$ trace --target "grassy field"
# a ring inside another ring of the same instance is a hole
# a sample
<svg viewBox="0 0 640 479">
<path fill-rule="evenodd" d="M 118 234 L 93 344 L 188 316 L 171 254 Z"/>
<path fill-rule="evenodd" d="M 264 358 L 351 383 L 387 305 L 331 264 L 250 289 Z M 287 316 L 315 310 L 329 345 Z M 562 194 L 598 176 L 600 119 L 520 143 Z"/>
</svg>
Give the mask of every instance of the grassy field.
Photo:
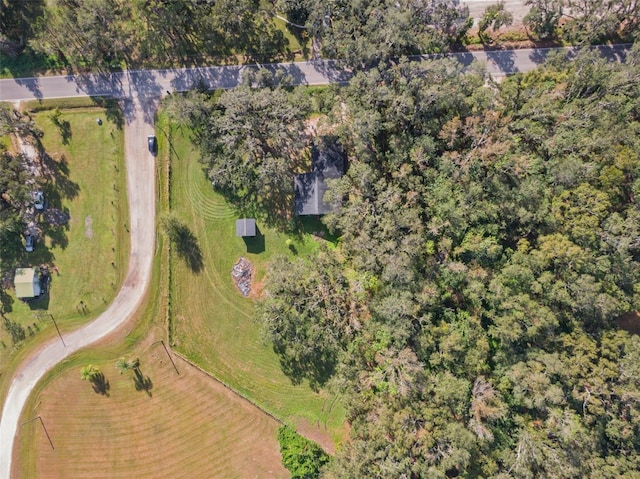
<svg viewBox="0 0 640 479">
<path fill-rule="evenodd" d="M 39 420 L 20 426 L 14 458 L 14 476 L 48 478 L 181 478 L 204 477 L 236 478 L 255 477 L 289 477 L 282 465 L 276 435 L 278 422 L 197 369 L 174 357 L 180 375 L 176 373 L 159 341 L 166 338 L 169 272 L 167 243 L 160 236 L 148 301 L 138 316 L 133 319 L 125 337 L 111 336 L 92 348 L 76 354 L 56 367 L 38 385 L 23 412 L 21 423 L 40 415 L 56 449 L 50 445 Z M 150 396 L 134 387 L 132 372 L 120 375 L 115 364 L 119 357 L 140 358 L 142 374 L 151 380 Z M 95 393 L 89 383 L 80 380 L 80 369 L 87 364 L 99 366 L 109 384 L 108 397 Z M 167 190 L 159 187 L 159 209 L 166 209 L 168 202 Z M 163 179 L 166 162 L 160 162 L 158 177 Z"/>
<path fill-rule="evenodd" d="M 299 40 L 291 31 L 301 31 L 295 27 L 288 27 L 285 21 L 278 18 L 274 18 L 274 23 L 283 34 L 288 41 L 288 49 L 294 56 L 294 61 L 302 61 L 307 60 L 310 56 L 309 48 L 311 42 L 307 41 L 301 44 Z"/>
<path fill-rule="evenodd" d="M 62 130 L 50 119 L 51 111 L 44 109 L 33 114 L 36 123 L 43 131 L 42 143 L 48 155 L 43 161 L 45 173 L 43 177 L 47 208 L 35 218 L 43 234 L 33 253 L 24 252 L 20 262 L 21 266 L 47 265 L 51 273 L 50 293 L 38 300 L 25 303 L 13 297 L 12 310 L 6 314 L 7 318 L 22 325 L 26 329 L 27 338 L 19 348 L 14 347 L 10 338 L 4 328 L 0 328 L 0 394 L 6 387 L 11 371 L 20 360 L 43 340 L 56 334 L 51 319 L 52 315 L 63 332 L 89 320 L 105 309 L 117 292 L 125 272 L 128 253 L 128 240 L 124 225 L 128 216 L 124 176 L 123 132 L 117 125 L 117 118 L 108 119 L 104 109 L 93 107 L 83 107 L 60 111 L 59 125 L 63 125 L 66 141 L 61 138 Z M 62 213 L 68 222 L 52 226 L 49 215 L 56 212 Z M 96 117 L 104 119 L 101 127 L 96 124 Z"/>
<path fill-rule="evenodd" d="M 91 362 L 100 367 L 110 385 L 108 397 L 95 393 L 89 383 L 80 380 L 80 370 L 85 363 L 80 357 L 72 361 L 33 400 L 34 404 L 24 419 L 41 416 L 55 448 L 51 447 L 40 423 L 36 421 L 23 426 L 19 438 L 21 464 L 17 465 L 18 477 L 59 478 L 134 478 L 142 479 L 211 477 L 228 478 L 265 477 L 289 477 L 281 462 L 276 434 L 279 423 L 198 370 L 181 362 L 176 362 L 181 375 L 176 374 L 161 345 L 156 343 L 131 351 L 140 357 L 142 374 L 151 380 L 152 386 L 148 393 L 136 390 L 132 379 L 133 373 L 120 374 L 115 366 L 116 356 Z"/>
<path fill-rule="evenodd" d="M 171 210 L 189 225 L 198 242 L 203 261 L 202 269 L 196 272 L 174 254 L 171 260 L 171 338 L 175 349 L 256 403 L 262 408 L 325 444 L 340 441 L 344 435 L 344 411 L 338 398 L 323 391 L 313 392 L 306 383 L 296 386 L 281 371 L 278 359 L 270 345 L 263 343 L 260 336 L 260 326 L 254 321 L 255 299 L 243 297 L 232 282 L 231 271 L 234 264 L 241 256 L 247 258 L 255 268 L 255 283 L 261 284 L 269 258 L 277 254 L 294 255 L 286 244 L 287 237 L 257 223 L 264 240 L 247 244 L 235 235 L 235 220 L 242 216 L 213 191 L 202 170 L 197 152 L 179 128 L 170 128 L 164 119 L 163 132 L 170 132 L 171 176 Z M 307 254 L 320 244 L 312 235 L 306 234 L 294 240 L 295 249 L 299 255 Z"/>
</svg>

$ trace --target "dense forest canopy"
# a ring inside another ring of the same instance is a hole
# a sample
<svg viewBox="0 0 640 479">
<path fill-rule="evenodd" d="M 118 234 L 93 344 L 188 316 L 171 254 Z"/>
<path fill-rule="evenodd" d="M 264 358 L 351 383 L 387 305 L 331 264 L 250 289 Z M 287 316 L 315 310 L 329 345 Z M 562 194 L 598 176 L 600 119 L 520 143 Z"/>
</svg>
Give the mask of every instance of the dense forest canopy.
<svg viewBox="0 0 640 479">
<path fill-rule="evenodd" d="M 601 41 L 617 37 L 624 38 L 632 35 L 638 28 L 640 24 L 640 2 L 635 0 L 525 0 L 525 4 L 531 8 L 524 20 L 528 27 L 536 34 L 543 38 L 557 36 L 568 40 L 586 43 Z"/>
<path fill-rule="evenodd" d="M 85 71 L 145 65 L 150 66 L 189 65 L 202 60 L 236 63 L 241 60 L 266 62 L 288 58 L 290 54 L 284 34 L 275 24 L 272 4 L 264 0 L 56 0 L 45 3 L 41 1 L 2 0 L 4 4 L 0 18 L 3 28 L 0 45 L 6 54 L 14 54 L 28 42 L 32 50 L 43 55 L 51 65 Z M 29 29 L 15 29 L 16 25 L 26 21 Z"/>
<path fill-rule="evenodd" d="M 307 0 L 304 4 L 307 10 L 306 26 L 322 45 L 322 53 L 329 58 L 343 58 L 355 66 L 365 66 L 374 64 L 381 60 L 405 54 L 428 53 L 446 51 L 451 43 L 460 40 L 472 24 L 467 7 L 462 5 L 459 0 L 365 0 L 356 2 L 340 0 Z"/>
<path fill-rule="evenodd" d="M 499 85 L 488 80 L 481 69 L 463 74 L 455 62 L 412 63 L 407 61 L 358 73 L 348 87 L 334 87 L 324 96 L 325 126 L 338 136 L 349 157 L 350 168 L 343 178 L 332 183 L 328 194 L 344 199 L 341 210 L 322 219 L 340 238 L 337 249 L 322 248 L 310 258 L 276 259 L 270 267 L 258 316 L 290 379 L 338 389 L 347 402 L 350 437 L 324 471 L 328 477 L 392 477 L 597 478 L 640 477 L 640 337 L 617 328 L 616 318 L 640 308 L 640 49 L 636 45 L 624 64 L 609 63 L 586 49 L 570 62 L 559 52 L 537 71 L 512 76 Z M 192 108 L 194 122 L 202 128 L 220 128 L 238 117 L 238 100 L 263 106 L 259 91 L 239 90 Z M 262 163 L 246 161 L 241 165 L 224 150 L 227 139 L 201 143 L 211 172 L 243 167 L 242 177 L 260 174 Z M 235 155 L 268 150 L 253 136 L 276 129 L 263 125 L 244 136 Z M 290 118 L 300 118 L 308 106 L 284 100 Z M 261 120 L 278 126 L 279 116 L 265 103 Z M 268 94 L 300 98 L 299 90 L 275 87 Z M 241 118 L 226 134 L 230 140 L 247 120 Z"/>
<path fill-rule="evenodd" d="M 33 62 L 41 68 L 68 69 L 82 71 L 140 67 L 184 66 L 205 63 L 265 62 L 292 59 L 297 55 L 341 59 L 354 67 L 370 66 L 402 55 L 443 52 L 462 47 L 477 38 L 483 43 L 491 41 L 487 32 L 512 23 L 512 16 L 499 0 L 487 4 L 486 10 L 475 26 L 467 6 L 460 0 L 105 0 L 1 0 L 0 17 L 0 51 L 9 58 L 25 53 L 25 63 Z M 640 19 L 640 2 L 633 0 L 523 0 L 530 9 L 524 20 L 528 39 L 548 38 L 583 44 L 610 40 L 629 41 L 638 30 Z"/>
<path fill-rule="evenodd" d="M 290 88 L 283 78 L 256 77 L 243 87 L 211 98 L 202 92 L 168 99 L 175 114 L 193 125 L 211 181 L 232 201 L 288 229 L 293 174 L 302 169 L 309 141 L 304 121 L 314 107 L 324 114 L 324 126 L 340 138 L 351 165 L 343 178 L 330 182 L 329 196 L 342 200 L 342 208 L 322 219 L 340 239 L 335 249 L 323 247 L 307 258 L 276 258 L 270 266 L 258 319 L 292 381 L 336 389 L 345 397 L 351 436 L 323 472 L 329 477 L 388 477 L 599 478 L 640 477 L 640 337 L 617 328 L 616 319 L 640 308 L 640 49 L 636 44 L 624 64 L 608 63 L 587 49 L 568 62 L 563 53 L 551 55 L 544 67 L 494 84 L 480 68 L 464 74 L 454 61 L 415 63 L 392 57 L 419 52 L 445 50 L 470 28 L 467 10 L 456 0 L 387 1 L 279 0 L 275 7 L 308 29 L 318 53 L 345 59 L 354 67 L 368 66 L 345 87 L 331 87 L 314 106 L 302 89 Z M 249 62 L 287 58 L 286 42 L 273 23 L 274 3 L 257 1 L 161 0 L 58 0 L 44 5 L 36 1 L 30 14 L 41 18 L 33 30 L 32 47 L 75 68 L 105 68 L 134 63 L 190 63 L 194 52 L 228 60 L 241 53 Z M 638 1 L 532 0 L 528 23 L 538 36 L 559 36 L 585 42 L 638 32 Z M 27 173 L 19 156 L 1 151 L 0 245 L 18 245 Z M 3 8 L 3 48 L 25 44 L 25 30 L 6 28 L 16 11 Z M 3 114 L 2 128 L 31 134 L 28 119 Z M 0 259 L 15 254 L 0 248 Z"/>
</svg>

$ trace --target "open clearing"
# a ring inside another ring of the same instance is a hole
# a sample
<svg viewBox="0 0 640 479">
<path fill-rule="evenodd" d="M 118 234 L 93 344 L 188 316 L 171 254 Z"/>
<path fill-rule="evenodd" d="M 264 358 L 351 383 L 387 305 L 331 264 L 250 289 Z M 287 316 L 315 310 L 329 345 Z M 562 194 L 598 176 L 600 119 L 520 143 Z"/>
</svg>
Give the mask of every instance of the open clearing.
<svg viewBox="0 0 640 479">
<path fill-rule="evenodd" d="M 245 257 L 254 265 L 258 282 L 263 278 L 267 261 L 276 254 L 294 255 L 286 244 L 287 237 L 268 228 L 258 220 L 257 225 L 263 236 L 263 240 L 253 240 L 247 244 L 240 238 L 235 237 L 235 220 L 244 216 L 233 210 L 220 195 L 214 192 L 198 161 L 199 156 L 181 128 L 170 127 L 165 116 L 158 131 L 171 132 L 171 162 L 171 210 L 187 223 L 197 239 L 202 258 L 202 269 L 196 272 L 174 254 L 171 259 L 171 339 L 174 348 L 267 411 L 288 423 L 315 433 L 306 436 L 325 437 L 321 443 L 330 449 L 332 444 L 344 439 L 344 410 L 338 398 L 323 391 L 315 392 L 305 383 L 295 385 L 282 373 L 278 359 L 270 345 L 262 343 L 259 325 L 254 321 L 255 304 L 253 299 L 243 297 L 236 289 L 231 278 L 231 269 L 239 257 Z M 302 256 L 320 244 L 310 235 L 306 234 L 294 240 L 295 250 Z"/>
<path fill-rule="evenodd" d="M 13 465 L 22 473 L 15 477 L 62 478 L 156 479 L 167 478 L 239 478 L 288 477 L 288 471 L 282 466 L 276 434 L 279 423 L 198 370 L 177 359 L 180 375 L 176 374 L 161 344 L 143 346 L 134 352 L 141 361 L 141 372 L 152 381 L 151 396 L 135 389 L 131 372 L 120 375 L 115 365 L 118 358 L 91 362 L 99 367 L 110 384 L 109 397 L 96 394 L 89 383 L 80 379 L 80 368 L 87 363 L 75 361 L 46 385 L 31 402 L 35 407 L 23 415 L 24 420 L 38 416 L 42 417 L 55 449 L 51 447 L 38 421 L 22 426 L 17 443 L 18 455 L 24 463 Z"/>
<path fill-rule="evenodd" d="M 62 330 L 71 329 L 93 318 L 111 302 L 119 288 L 124 275 L 128 250 L 128 237 L 124 227 L 128 215 L 124 176 L 123 133 L 117 124 L 118 116 L 106 115 L 104 108 L 86 107 L 61 110 L 60 123 L 66 126 L 67 141 L 63 144 L 60 131 L 50 119 L 51 110 L 43 110 L 33 114 L 36 123 L 43 131 L 42 143 L 49 157 L 43 161 L 48 177 L 44 189 L 47 207 L 35 217 L 43 233 L 33 253 L 22 252 L 21 266 L 48 265 L 51 276 L 50 293 L 28 303 L 17 300 L 11 291 L 12 303 L 6 317 L 20 324 L 26 329 L 27 337 L 21 348 L 16 350 L 4 328 L 0 328 L 0 391 L 5 391 L 15 363 L 43 340 L 56 334 L 51 319 L 51 314 Z M 63 218 L 68 221 L 57 226 L 51 223 L 52 218 Z M 95 120 L 102 117 L 103 124 L 99 127 Z M 86 224 L 90 224 L 90 235 Z"/>
</svg>

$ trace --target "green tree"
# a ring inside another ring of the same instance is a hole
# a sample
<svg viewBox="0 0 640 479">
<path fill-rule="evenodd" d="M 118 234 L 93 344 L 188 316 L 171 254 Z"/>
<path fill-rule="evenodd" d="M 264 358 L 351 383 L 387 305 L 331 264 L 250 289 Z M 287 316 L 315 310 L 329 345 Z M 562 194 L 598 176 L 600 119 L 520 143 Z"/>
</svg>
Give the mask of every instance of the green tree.
<svg viewBox="0 0 640 479">
<path fill-rule="evenodd" d="M 484 43 L 489 42 L 490 38 L 486 33 L 487 29 L 491 28 L 494 32 L 504 26 L 510 26 L 513 21 L 513 13 L 506 11 L 503 0 L 498 2 L 488 6 L 485 10 L 483 15 L 478 24 L 478 35 L 483 42 Z"/>
<path fill-rule="evenodd" d="M 21 325 L 15 321 L 13 321 L 3 315 L 3 324 L 5 331 L 7 331 L 11 337 L 12 342 L 15 346 L 25 340 L 26 336 L 25 328 Z"/>
<path fill-rule="evenodd" d="M 619 36 L 629 39 L 636 30 L 640 21 L 640 7 L 636 0 L 592 0 L 588 1 L 580 0 L 526 0 L 525 4 L 532 7 L 524 19 L 525 23 L 538 35 L 542 38 L 554 36 L 558 31 L 558 25 L 561 18 L 565 18 L 567 22 L 562 28 L 561 34 L 566 38 L 575 41 L 587 43 L 600 41 Z"/>
<path fill-rule="evenodd" d="M 41 15 L 44 7 L 44 2 L 40 0 L 23 1 L 17 0 L 2 0 L 0 3 L 0 51 L 9 56 L 16 56 L 24 49 L 31 34 L 34 20 Z"/>
<path fill-rule="evenodd" d="M 123 357 L 116 362 L 116 366 L 120 371 L 120 375 L 127 371 L 139 369 L 140 365 L 140 361 L 138 357 L 132 360 L 128 361 Z"/>
<path fill-rule="evenodd" d="M 525 5 L 530 6 L 530 10 L 524 18 L 524 23 L 537 35 L 541 38 L 549 38 L 555 35 L 558 23 L 563 14 L 565 4 L 564 0 L 525 0 Z"/>
<path fill-rule="evenodd" d="M 260 74 L 254 79 L 259 84 L 272 83 L 270 88 L 253 88 L 247 85 L 224 92 L 216 102 L 208 123 L 198 130 L 198 138 L 201 148 L 203 161 L 207 164 L 209 177 L 215 187 L 225 194 L 241 208 L 264 213 L 269 223 L 283 225 L 283 212 L 289 212 L 293 194 L 293 175 L 303 167 L 305 151 L 311 140 L 305 133 L 304 121 L 310 109 L 310 102 L 300 89 L 290 92 L 282 86 L 273 86 L 273 82 L 281 83 L 286 80 Z"/>
<path fill-rule="evenodd" d="M 639 469 L 638 338 L 616 328 L 616 317 L 640 307 L 640 217 L 637 206 L 640 144 L 637 119 L 639 47 L 635 45 L 625 64 L 609 63 L 593 52 L 579 52 L 571 61 L 563 54 L 551 55 L 541 70 L 508 78 L 499 85 L 487 84 L 481 69 L 462 76 L 447 62 L 425 66 L 399 61 L 397 65 L 357 73 L 349 86 L 333 90 L 335 110 L 327 117 L 349 156 L 349 171 L 330 186 L 328 194 L 342 201 L 342 208 L 322 219 L 340 238 L 337 248 L 325 256 L 273 261 L 266 279 L 267 297 L 260 312 L 268 333 L 292 364 L 307 358 L 332 358 L 329 383 L 344 395 L 351 436 L 326 470 L 330 477 L 634 477 Z"/>
<path fill-rule="evenodd" d="M 372 66 L 402 55 L 445 51 L 452 42 L 461 38 L 472 24 L 468 14 L 468 8 L 456 0 L 430 0 L 410 1 L 372 0 L 353 2 L 315 0 L 309 2 L 307 26 L 309 30 L 321 43 L 323 52 L 329 58 L 344 58 L 351 65 L 358 68 Z"/>
<path fill-rule="evenodd" d="M 37 24 L 36 28 L 38 32 L 31 44 L 33 48 L 46 54 L 60 56 L 68 64 L 82 72 L 92 68 L 107 69 L 113 66 L 118 66 L 120 62 L 127 60 L 132 51 L 133 36 L 134 32 L 130 29 L 132 14 L 130 3 L 117 0 L 61 0 L 47 7 Z"/>
<path fill-rule="evenodd" d="M 30 43 L 33 49 L 60 60 L 79 71 L 119 68 L 124 63 L 128 65 L 180 66 L 191 65 L 194 61 L 213 58 L 237 62 L 236 54 L 243 54 L 247 60 L 265 62 L 289 58 L 287 40 L 272 20 L 273 5 L 256 0 L 227 0 L 214 2 L 195 0 L 59 0 L 48 4 L 35 24 L 36 35 Z"/>
<path fill-rule="evenodd" d="M 128 361 L 124 358 L 120 358 L 116 363 L 116 367 L 120 370 L 120 375 L 127 371 L 133 371 L 134 375 L 133 379 L 136 390 L 146 392 L 148 396 L 151 396 L 151 391 L 153 384 L 150 378 L 144 376 L 140 368 L 140 359 L 136 358 Z"/>
<path fill-rule="evenodd" d="M 330 458 L 318 445 L 306 439 L 298 434 L 291 428 L 287 426 L 281 426 L 278 430 L 278 438 L 283 465 L 291 472 L 291 477 L 298 479 L 309 479 L 318 478 L 324 466 L 329 462 Z"/>
<path fill-rule="evenodd" d="M 22 250 L 22 235 L 27 227 L 25 213 L 31 199 L 31 190 L 34 180 L 34 175 L 27 167 L 27 163 L 21 154 L 15 155 L 5 150 L 0 149 L 0 270 L 6 271 L 18 264 Z"/>
<path fill-rule="evenodd" d="M 258 309 L 265 337 L 269 340 L 280 357 L 282 368 L 292 381 L 298 383 L 307 378 L 313 387 L 324 384 L 333 373 L 338 356 L 348 340 L 359 330 L 364 312 L 355 302 L 354 287 L 341 270 L 342 266 L 331 251 L 323 250 L 308 260 L 313 262 L 315 274 L 308 274 L 310 262 L 299 259 L 291 261 L 284 257 L 276 257 L 269 267 L 268 276 L 269 287 Z"/>
<path fill-rule="evenodd" d="M 106 379 L 104 375 L 97 366 L 91 365 L 93 364 L 88 364 L 81 369 L 81 378 L 84 382 L 86 380 L 90 382 L 95 392 L 102 395 L 108 396 L 110 387 L 109 383 Z"/>
</svg>

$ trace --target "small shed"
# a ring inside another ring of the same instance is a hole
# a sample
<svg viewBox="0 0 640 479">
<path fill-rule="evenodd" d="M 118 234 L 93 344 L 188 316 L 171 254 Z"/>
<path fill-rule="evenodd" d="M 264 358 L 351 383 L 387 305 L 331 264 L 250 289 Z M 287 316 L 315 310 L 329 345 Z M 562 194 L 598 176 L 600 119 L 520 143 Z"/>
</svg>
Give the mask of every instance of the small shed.
<svg viewBox="0 0 640 479">
<path fill-rule="evenodd" d="M 14 282 L 17 297 L 21 299 L 27 299 L 37 297 L 41 294 L 39 270 L 32 268 L 18 268 L 15 273 Z"/>
<path fill-rule="evenodd" d="M 249 218 L 241 219 L 236 220 L 236 237 L 256 237 L 256 226 L 255 219 Z"/>
</svg>

